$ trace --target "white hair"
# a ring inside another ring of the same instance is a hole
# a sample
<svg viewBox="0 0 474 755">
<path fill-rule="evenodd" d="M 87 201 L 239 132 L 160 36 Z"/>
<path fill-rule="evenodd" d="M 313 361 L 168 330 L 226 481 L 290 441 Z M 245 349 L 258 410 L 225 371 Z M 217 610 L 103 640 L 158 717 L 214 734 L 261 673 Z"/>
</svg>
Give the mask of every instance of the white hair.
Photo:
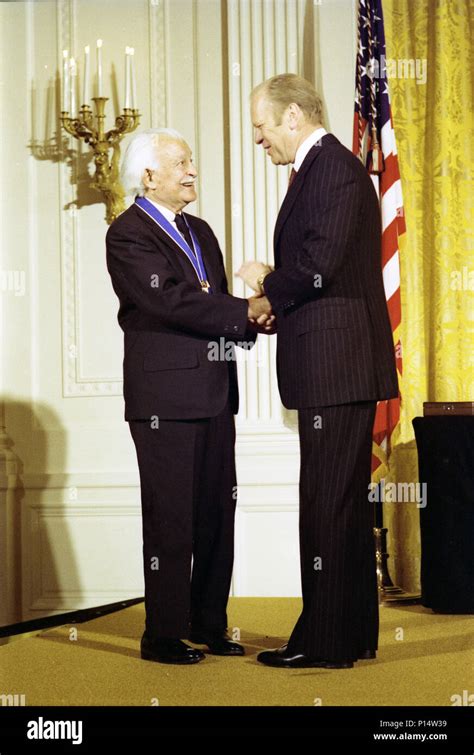
<svg viewBox="0 0 474 755">
<path fill-rule="evenodd" d="M 126 149 L 121 169 L 121 181 L 126 193 L 136 196 L 144 196 L 145 190 L 142 179 L 146 169 L 155 170 L 159 168 L 159 160 L 158 149 L 160 141 L 166 139 L 173 139 L 185 143 L 185 139 L 178 131 L 168 128 L 155 128 L 141 132 L 133 137 Z"/>
</svg>

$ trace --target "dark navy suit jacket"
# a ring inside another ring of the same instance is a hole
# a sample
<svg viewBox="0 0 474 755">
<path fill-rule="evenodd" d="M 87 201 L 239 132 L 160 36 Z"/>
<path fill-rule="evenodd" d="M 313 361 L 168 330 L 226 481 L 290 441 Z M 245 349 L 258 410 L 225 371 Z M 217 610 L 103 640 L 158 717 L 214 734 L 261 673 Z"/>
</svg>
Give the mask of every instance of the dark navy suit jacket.
<svg viewBox="0 0 474 755">
<path fill-rule="evenodd" d="M 247 330 L 248 301 L 228 294 L 226 276 L 221 252 L 216 238 L 208 224 L 199 218 L 186 214 L 188 222 L 199 240 L 208 277 L 213 290 L 212 294 L 203 293 L 194 269 L 185 254 L 169 236 L 136 205 L 132 205 L 112 223 L 106 237 L 107 264 L 114 288 L 120 302 L 118 321 L 124 332 L 124 382 L 125 416 L 126 421 L 145 419 L 157 416 L 161 419 L 196 419 L 215 416 L 222 411 L 229 397 L 233 413 L 238 412 L 238 392 L 235 361 L 229 360 L 228 340 L 251 344 L 255 339 L 255 334 Z M 210 354 L 224 356 L 217 360 L 208 358 Z M 210 351 L 211 342 L 220 345 Z"/>
</svg>

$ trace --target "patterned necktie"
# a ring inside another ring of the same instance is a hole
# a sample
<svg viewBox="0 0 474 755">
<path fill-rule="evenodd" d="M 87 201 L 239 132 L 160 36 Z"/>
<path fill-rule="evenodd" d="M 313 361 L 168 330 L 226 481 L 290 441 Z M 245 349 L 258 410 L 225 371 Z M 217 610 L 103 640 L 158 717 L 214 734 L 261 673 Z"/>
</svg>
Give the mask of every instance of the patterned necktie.
<svg viewBox="0 0 474 755">
<path fill-rule="evenodd" d="M 288 185 L 288 189 L 289 189 L 293 182 L 296 176 L 297 172 L 293 167 L 292 169 L 289 178 Z"/>
<path fill-rule="evenodd" d="M 188 226 L 186 222 L 181 214 L 176 214 L 174 219 L 177 227 L 179 231 L 186 241 L 191 250 L 195 249 L 194 248 L 190 234 Z"/>
</svg>

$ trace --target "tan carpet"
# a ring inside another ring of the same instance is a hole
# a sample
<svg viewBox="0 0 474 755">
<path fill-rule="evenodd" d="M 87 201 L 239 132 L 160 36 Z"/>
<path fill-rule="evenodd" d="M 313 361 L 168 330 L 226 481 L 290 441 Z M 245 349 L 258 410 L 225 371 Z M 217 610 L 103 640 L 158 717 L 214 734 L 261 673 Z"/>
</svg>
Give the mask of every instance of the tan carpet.
<svg viewBox="0 0 474 755">
<path fill-rule="evenodd" d="M 267 706 L 314 706 L 355 705 L 450 706 L 452 695 L 474 691 L 473 617 L 437 615 L 419 606 L 381 609 L 380 649 L 377 660 L 360 662 L 351 670 L 281 670 L 264 667 L 255 660 L 256 653 L 262 649 L 277 647 L 285 641 L 299 613 L 299 599 L 233 598 L 229 607 L 230 626 L 239 628 L 248 653 L 245 658 L 222 658 L 209 655 L 204 662 L 189 667 L 170 666 L 142 661 L 139 656 L 139 640 L 143 631 L 144 607 L 140 604 L 77 626 L 77 640 L 70 640 L 71 627 L 67 625 L 0 646 L 0 694 L 25 694 L 27 705 L 129 705 L 146 706 L 158 703 L 162 706 L 198 705 Z"/>
</svg>

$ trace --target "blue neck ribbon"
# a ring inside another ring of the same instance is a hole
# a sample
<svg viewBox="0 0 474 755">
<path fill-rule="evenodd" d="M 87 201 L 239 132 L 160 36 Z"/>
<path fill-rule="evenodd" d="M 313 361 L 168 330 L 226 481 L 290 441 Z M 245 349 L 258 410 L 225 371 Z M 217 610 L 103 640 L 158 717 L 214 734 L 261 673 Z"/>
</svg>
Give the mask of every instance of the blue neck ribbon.
<svg viewBox="0 0 474 755">
<path fill-rule="evenodd" d="M 194 248 L 191 248 L 181 234 L 165 217 L 154 204 L 144 197 L 135 197 L 135 204 L 151 218 L 173 240 L 186 255 L 193 267 L 200 283 L 203 292 L 213 293 L 208 280 L 200 246 L 196 236 L 187 221 L 185 215 L 182 216 L 187 225 Z"/>
</svg>

